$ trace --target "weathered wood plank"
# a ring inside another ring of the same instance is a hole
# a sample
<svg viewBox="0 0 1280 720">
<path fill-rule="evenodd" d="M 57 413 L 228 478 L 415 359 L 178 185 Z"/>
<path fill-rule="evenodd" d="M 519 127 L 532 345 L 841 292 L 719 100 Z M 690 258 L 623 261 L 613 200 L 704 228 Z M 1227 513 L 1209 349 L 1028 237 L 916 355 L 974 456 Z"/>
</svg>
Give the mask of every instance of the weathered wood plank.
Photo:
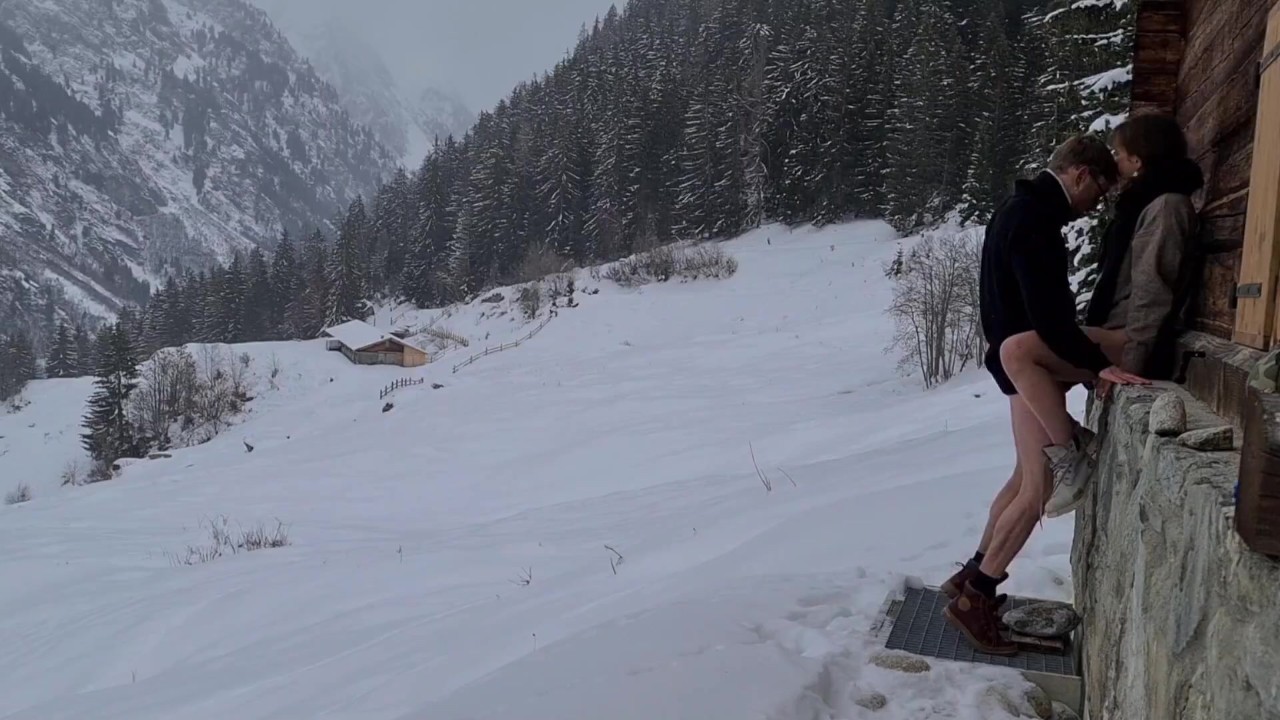
<svg viewBox="0 0 1280 720">
<path fill-rule="evenodd" d="M 1143 76 L 1135 72 L 1134 80 L 1131 89 L 1131 105 L 1134 110 L 1151 109 L 1170 112 L 1175 108 L 1177 99 L 1178 79 L 1175 73 L 1150 74 Z"/>
<path fill-rule="evenodd" d="M 1248 191 L 1253 153 L 1254 125 L 1251 121 L 1213 140 L 1209 151 L 1196 159 L 1205 174 L 1204 198 L 1206 206 L 1215 202 L 1220 198 L 1233 196 Z"/>
<path fill-rule="evenodd" d="M 1202 219 L 1213 238 L 1204 249 L 1205 253 L 1214 254 L 1226 253 L 1239 250 L 1243 247 L 1243 241 L 1244 215 L 1234 215 L 1230 216 L 1204 216 Z"/>
<path fill-rule="evenodd" d="M 1227 339 L 1231 338 L 1235 323 L 1235 310 L 1232 306 L 1234 290 L 1239 274 L 1241 250 L 1214 254 L 1206 256 L 1202 283 L 1198 291 L 1194 307 L 1195 327 L 1213 335 Z"/>
<path fill-rule="evenodd" d="M 1175 109 L 1177 100 L 1177 76 L 1183 55 L 1186 24 L 1182 0 L 1145 0 L 1139 4 L 1134 42 L 1133 77 L 1131 84 L 1131 111 L 1154 110 L 1171 112 Z"/>
<path fill-rule="evenodd" d="M 1180 35 L 1166 34 L 1154 34 L 1136 38 L 1133 64 L 1135 73 L 1154 73 L 1177 72 L 1183 55 L 1184 41 Z"/>
<path fill-rule="evenodd" d="M 1247 209 L 1248 190 L 1244 189 L 1239 191 L 1215 198 L 1206 202 L 1200 212 L 1206 218 L 1238 216 L 1242 219 Z M 1241 226 L 1241 235 L 1244 230 Z"/>
<path fill-rule="evenodd" d="M 1192 47 L 1193 43 L 1201 38 L 1202 29 L 1193 26 L 1179 79 L 1180 93 L 1178 112 L 1180 118 L 1187 125 L 1203 111 L 1216 112 L 1220 100 L 1226 92 L 1234 88 L 1241 97 L 1256 96 L 1256 61 L 1261 58 L 1266 4 L 1257 0 L 1248 0 L 1249 7 L 1230 23 L 1217 18 L 1231 15 L 1224 6 L 1223 12 L 1210 15 L 1209 22 L 1220 22 L 1212 36 L 1213 43 L 1198 53 Z"/>
<path fill-rule="evenodd" d="M 1218 415 L 1229 420 L 1238 428 L 1244 428 L 1247 379 L 1249 372 L 1262 357 L 1263 353 L 1200 332 L 1187 332 L 1178 341 L 1179 365 L 1187 359 L 1185 386 L 1195 397 L 1205 403 Z"/>
<path fill-rule="evenodd" d="M 1189 3 L 1187 32 L 1181 83 L 1182 95 L 1185 99 L 1204 89 L 1216 67 L 1225 62 L 1230 62 L 1232 51 L 1240 45 L 1260 44 L 1262 38 L 1258 25 L 1265 21 L 1265 15 L 1271 4 L 1270 0 L 1197 0 Z M 1240 37 L 1255 32 L 1256 38 L 1251 41 Z"/>
<path fill-rule="evenodd" d="M 1244 415 L 1244 435 L 1239 472 L 1239 494 L 1235 515 L 1237 531 L 1246 544 L 1254 551 L 1273 556 L 1280 556 L 1280 396 L 1265 394 L 1249 387 L 1247 391 Z"/>
<path fill-rule="evenodd" d="M 1280 315 L 1277 311 L 1277 297 L 1280 292 L 1280 64 L 1271 63 L 1261 76 L 1250 182 L 1250 201 L 1245 224 L 1245 252 L 1242 262 L 1242 282 L 1251 281 L 1256 277 L 1262 277 L 1264 298 L 1241 305 L 1241 312 L 1237 312 L 1237 330 L 1253 331 L 1260 312 L 1264 318 L 1266 342 L 1261 348 L 1269 350 L 1272 339 L 1280 338 Z M 1269 14 L 1263 52 L 1264 57 L 1280 51 L 1280 3 L 1276 3 Z M 1270 263 L 1270 274 L 1264 275 L 1266 267 L 1254 268 L 1250 263 L 1259 253 L 1250 254 L 1250 247 L 1262 249 L 1261 257 Z"/>
<path fill-rule="evenodd" d="M 1185 3 L 1181 0 L 1164 0 L 1158 1 L 1146 0 L 1139 5 L 1135 26 L 1137 34 L 1150 34 L 1167 33 L 1179 35 L 1185 33 L 1186 23 Z"/>
</svg>

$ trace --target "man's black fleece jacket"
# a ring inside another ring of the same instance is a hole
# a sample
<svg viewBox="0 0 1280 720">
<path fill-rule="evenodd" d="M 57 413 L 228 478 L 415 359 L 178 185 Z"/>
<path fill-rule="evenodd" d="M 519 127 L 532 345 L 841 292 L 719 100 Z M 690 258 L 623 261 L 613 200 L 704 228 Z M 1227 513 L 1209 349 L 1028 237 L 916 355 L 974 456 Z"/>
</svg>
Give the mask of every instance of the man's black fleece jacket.
<svg viewBox="0 0 1280 720">
<path fill-rule="evenodd" d="M 1099 346 L 1090 339 L 1077 324 L 1075 298 L 1069 283 L 1069 254 L 1061 229 L 1076 216 L 1062 185 L 1052 173 L 1046 170 L 1033 179 L 1017 181 L 1012 195 L 1000 205 L 987 227 L 982 252 L 980 291 L 980 303 L 983 331 L 989 346 L 987 361 L 998 366 L 1000 345 L 1010 336 L 1034 330 L 1056 356 L 1074 366 L 1097 374 L 1111 365 Z"/>
</svg>

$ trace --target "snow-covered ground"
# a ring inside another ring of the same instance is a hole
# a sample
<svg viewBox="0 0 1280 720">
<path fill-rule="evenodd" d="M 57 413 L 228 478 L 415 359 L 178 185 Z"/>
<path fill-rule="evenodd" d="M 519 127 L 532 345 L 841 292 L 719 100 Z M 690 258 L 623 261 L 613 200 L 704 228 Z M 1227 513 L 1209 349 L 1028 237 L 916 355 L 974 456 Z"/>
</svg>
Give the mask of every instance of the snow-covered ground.
<svg viewBox="0 0 1280 720">
<path fill-rule="evenodd" d="M 882 223 L 859 223 L 825 230 L 766 228 L 724 246 L 741 264 L 734 278 L 625 290 L 581 276 L 580 308 L 564 309 L 531 341 L 451 374 L 453 362 L 532 328 L 499 305 L 476 303 L 439 322 L 473 341 L 421 369 L 355 367 L 318 341 L 245 346 L 261 379 L 272 357 L 280 363 L 275 389 L 263 386 L 242 422 L 208 444 L 130 465 L 114 482 L 60 489 L 55 474 L 78 451 L 77 425 L 88 381 L 37 382 L 26 410 L 0 418 L 0 489 L 29 477 L 35 499 L 0 512 L 0 717 L 36 720 L 289 719 L 488 720 L 931 718 L 989 719 L 1008 716 L 989 690 L 1023 688 L 1016 673 L 934 661 L 930 672 L 910 676 L 867 663 L 879 650 L 868 632 L 883 602 L 912 575 L 936 584 L 973 551 L 991 497 L 1013 466 L 1006 405 L 985 374 L 977 370 L 931 393 L 896 375 L 884 309 L 892 290 L 881 269 L 899 245 Z M 1066 599 L 1071 519 L 1048 521 L 1013 568 L 1008 591 Z M 286 522 L 292 545 L 175 567 L 171 557 L 208 541 L 203 521 L 220 515 L 237 527 Z M 386 414 L 377 391 L 403 375 L 428 381 L 396 391 Z M 874 714 L 854 701 L 881 692 L 888 705 Z M 767 493 L 751 456 L 773 484 Z"/>
</svg>

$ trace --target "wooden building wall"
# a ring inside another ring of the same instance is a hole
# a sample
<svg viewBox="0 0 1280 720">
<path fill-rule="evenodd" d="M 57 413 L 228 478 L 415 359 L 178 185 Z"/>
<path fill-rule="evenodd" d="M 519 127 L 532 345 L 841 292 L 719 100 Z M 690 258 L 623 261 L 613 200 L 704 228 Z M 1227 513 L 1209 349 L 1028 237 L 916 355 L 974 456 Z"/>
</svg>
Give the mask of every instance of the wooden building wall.
<svg viewBox="0 0 1280 720">
<path fill-rule="evenodd" d="M 1193 155 L 1206 175 L 1206 186 L 1197 200 L 1213 236 L 1196 311 L 1198 328 L 1224 338 L 1231 338 L 1235 323 L 1234 297 L 1243 243 L 1258 97 L 1258 63 L 1262 51 L 1267 15 L 1275 0 L 1147 0 L 1140 5 L 1134 72 L 1134 110 L 1150 107 L 1174 111 L 1187 134 Z"/>
</svg>

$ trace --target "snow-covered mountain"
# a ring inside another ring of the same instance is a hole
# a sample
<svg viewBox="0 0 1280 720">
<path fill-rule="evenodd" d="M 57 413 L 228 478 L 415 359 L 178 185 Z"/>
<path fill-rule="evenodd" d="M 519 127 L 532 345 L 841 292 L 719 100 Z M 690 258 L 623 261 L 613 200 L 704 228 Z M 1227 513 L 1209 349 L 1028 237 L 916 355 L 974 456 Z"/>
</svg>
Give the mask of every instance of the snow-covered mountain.
<svg viewBox="0 0 1280 720">
<path fill-rule="evenodd" d="M 395 79 L 381 52 L 344 18 L 318 15 L 292 1 L 258 0 L 258 4 L 288 33 L 297 48 L 308 58 L 318 74 L 335 88 L 352 118 L 373 130 L 381 142 L 394 152 L 409 167 L 416 167 L 431 149 L 436 137 L 443 139 L 451 134 L 460 137 L 474 122 L 475 116 L 456 95 L 433 87 L 421 89 L 406 87 Z"/>
<path fill-rule="evenodd" d="M 232 251 L 271 241 L 285 228 L 301 230 L 323 223 L 353 196 L 369 190 L 394 167 L 396 158 L 370 131 L 350 118 L 336 92 L 300 57 L 262 11 L 240 0 L 32 0 L 0 5 L 0 323 L 38 330 L 74 301 L 90 311 L 105 315 L 127 300 L 140 300 L 164 273 L 201 266 Z M 35 309 L 53 308 L 36 320 Z"/>
<path fill-rule="evenodd" d="M 437 138 L 443 139 L 450 135 L 460 138 L 475 122 L 476 116 L 457 95 L 429 87 L 421 92 L 414 107 L 414 120 L 417 126 L 427 138 Z"/>
</svg>

